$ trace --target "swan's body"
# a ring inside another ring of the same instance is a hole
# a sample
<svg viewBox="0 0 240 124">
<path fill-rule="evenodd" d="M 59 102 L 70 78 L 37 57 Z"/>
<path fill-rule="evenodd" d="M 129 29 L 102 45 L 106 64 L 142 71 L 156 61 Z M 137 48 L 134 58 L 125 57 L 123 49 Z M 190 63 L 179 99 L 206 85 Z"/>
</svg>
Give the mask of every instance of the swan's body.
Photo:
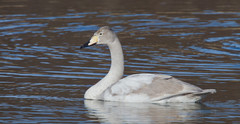
<svg viewBox="0 0 240 124">
<path fill-rule="evenodd" d="M 208 89 L 204 90 L 198 87 L 185 82 L 179 80 L 173 77 L 168 75 L 152 74 L 137 74 L 131 75 L 121 79 L 123 75 L 124 69 L 124 59 L 121 45 L 118 38 L 114 32 L 109 29 L 110 28 L 106 26 L 99 29 L 94 35 L 89 42 L 80 47 L 82 48 L 96 44 L 107 44 L 110 50 L 111 56 L 111 65 L 110 70 L 104 78 L 94 85 L 87 90 L 84 96 L 85 99 L 92 99 L 112 101 L 131 102 L 149 102 L 154 103 L 177 102 L 197 102 L 201 100 L 205 95 L 210 93 L 214 93 L 217 91 L 214 89 Z"/>
</svg>

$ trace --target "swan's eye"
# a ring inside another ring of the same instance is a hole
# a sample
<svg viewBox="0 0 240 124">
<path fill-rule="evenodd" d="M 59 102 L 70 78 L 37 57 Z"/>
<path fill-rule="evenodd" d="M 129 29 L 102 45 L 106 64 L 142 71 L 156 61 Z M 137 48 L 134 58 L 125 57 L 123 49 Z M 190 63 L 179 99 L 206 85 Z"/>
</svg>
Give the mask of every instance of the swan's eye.
<svg viewBox="0 0 240 124">
<path fill-rule="evenodd" d="M 104 34 L 101 32 L 98 34 L 101 36 Z"/>
</svg>

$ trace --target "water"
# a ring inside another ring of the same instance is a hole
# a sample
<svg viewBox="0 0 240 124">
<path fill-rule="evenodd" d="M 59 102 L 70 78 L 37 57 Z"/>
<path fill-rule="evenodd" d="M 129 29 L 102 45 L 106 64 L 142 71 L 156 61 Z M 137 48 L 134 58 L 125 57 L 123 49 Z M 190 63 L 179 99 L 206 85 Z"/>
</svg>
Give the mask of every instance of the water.
<svg viewBox="0 0 240 124">
<path fill-rule="evenodd" d="M 40 0 L 22 0 L 1 0 L 0 6 L 0 123 L 145 123 L 240 123 L 240 101 L 239 97 L 240 85 L 240 7 L 240 2 L 235 0 L 227 0 L 195 1 L 187 0 L 177 1 L 165 0 L 159 1 L 155 0 L 141 1 L 134 0 L 92 1 Z M 110 65 L 110 58 L 107 47 L 101 46 L 96 46 L 82 50 L 78 48 L 88 40 L 95 30 L 104 25 L 108 25 L 117 33 L 122 43 L 125 55 L 125 76 L 136 73 L 159 73 L 168 74 L 203 88 L 216 88 L 217 93 L 206 98 L 204 104 L 181 104 L 165 105 L 104 102 L 100 101 L 87 101 L 83 99 L 84 92 L 107 73 Z"/>
</svg>

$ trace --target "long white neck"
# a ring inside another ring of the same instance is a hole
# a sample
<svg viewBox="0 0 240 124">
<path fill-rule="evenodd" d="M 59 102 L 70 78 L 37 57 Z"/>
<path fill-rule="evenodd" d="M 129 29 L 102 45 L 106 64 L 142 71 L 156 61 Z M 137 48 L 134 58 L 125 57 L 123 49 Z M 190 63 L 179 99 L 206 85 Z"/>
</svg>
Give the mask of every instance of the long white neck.
<svg viewBox="0 0 240 124">
<path fill-rule="evenodd" d="M 84 98 L 89 99 L 101 99 L 102 97 L 102 93 L 109 87 L 113 84 L 115 83 L 122 78 L 124 70 L 124 59 L 121 45 L 118 38 L 114 38 L 116 39 L 112 42 L 108 44 L 109 50 L 110 48 L 111 58 L 111 66 L 109 71 L 107 75 L 97 83 L 91 87 L 87 90 L 84 96 Z"/>
</svg>

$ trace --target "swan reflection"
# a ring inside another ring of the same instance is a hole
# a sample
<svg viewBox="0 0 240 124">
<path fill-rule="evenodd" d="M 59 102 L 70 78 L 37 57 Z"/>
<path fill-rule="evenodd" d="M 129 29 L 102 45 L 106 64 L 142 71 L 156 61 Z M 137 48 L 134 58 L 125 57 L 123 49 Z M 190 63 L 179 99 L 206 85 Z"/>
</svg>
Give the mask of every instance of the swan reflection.
<svg viewBox="0 0 240 124">
<path fill-rule="evenodd" d="M 147 103 L 134 103 L 112 102 L 108 102 L 93 100 L 85 100 L 84 103 L 89 112 L 89 115 L 98 118 L 100 122 L 105 123 L 117 124 L 128 123 L 142 123 L 147 124 L 158 123 L 179 122 L 189 122 L 193 121 L 192 119 L 200 114 L 198 110 L 202 107 L 202 106 L 203 105 L 191 103 L 193 104 L 185 104 L 187 103 L 181 104 L 182 103 L 174 104 L 167 104 L 163 105 Z"/>
</svg>

